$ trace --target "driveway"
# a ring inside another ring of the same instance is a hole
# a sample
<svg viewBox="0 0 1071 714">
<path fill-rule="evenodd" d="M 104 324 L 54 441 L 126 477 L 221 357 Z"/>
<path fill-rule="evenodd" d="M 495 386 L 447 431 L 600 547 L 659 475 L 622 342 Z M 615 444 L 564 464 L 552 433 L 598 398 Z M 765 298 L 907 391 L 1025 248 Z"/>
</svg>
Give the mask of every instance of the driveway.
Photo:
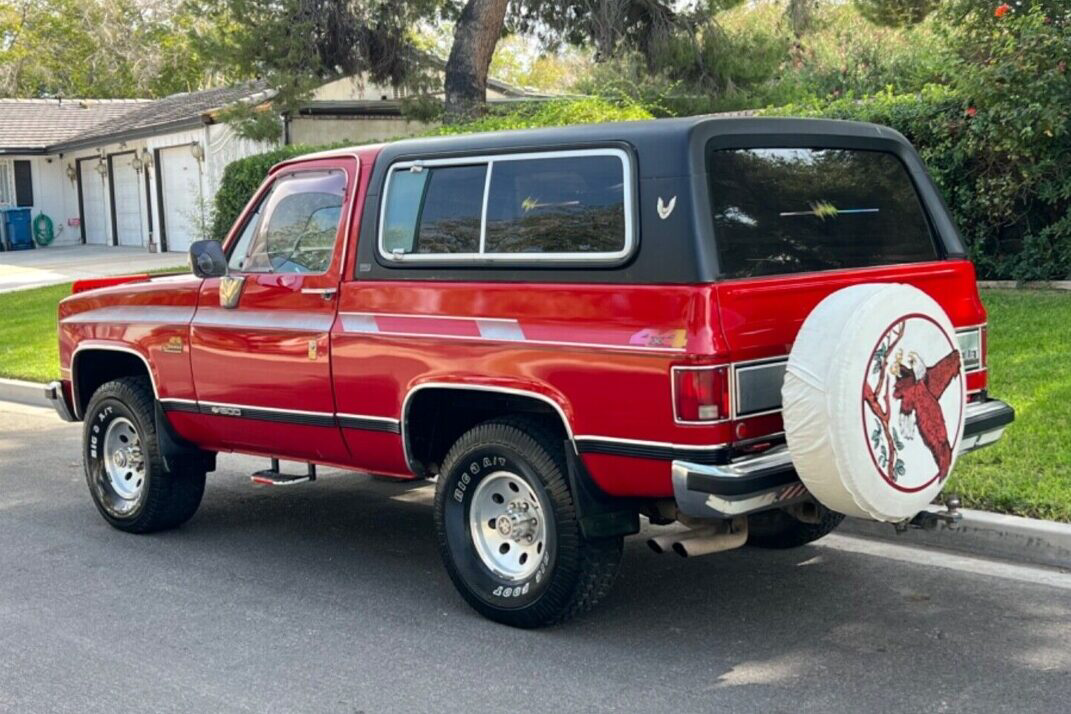
<svg viewBox="0 0 1071 714">
<path fill-rule="evenodd" d="M 1071 574 L 941 554 L 834 534 L 818 544 L 789 551 L 741 550 L 689 560 L 651 553 L 640 537 L 627 540 L 622 572 L 612 593 L 594 612 L 563 626 L 533 632 L 510 629 L 479 618 L 454 591 L 441 565 L 433 536 L 429 487 L 408 490 L 362 476 L 323 469 L 316 483 L 285 488 L 251 486 L 247 474 L 266 463 L 245 457 L 222 456 L 198 515 L 177 531 L 149 536 L 132 536 L 107 527 L 91 504 L 79 463 L 81 425 L 63 424 L 46 410 L 0 404 L 0 661 L 0 712 L 569 712 L 1017 712 L 1067 712 L 1071 691 Z"/>
<path fill-rule="evenodd" d="M 0 252 L 0 293 L 69 282 L 79 279 L 138 273 L 184 266 L 187 262 L 187 256 L 182 253 L 148 253 L 144 248 L 77 245 L 51 247 L 20 251 Z"/>
</svg>

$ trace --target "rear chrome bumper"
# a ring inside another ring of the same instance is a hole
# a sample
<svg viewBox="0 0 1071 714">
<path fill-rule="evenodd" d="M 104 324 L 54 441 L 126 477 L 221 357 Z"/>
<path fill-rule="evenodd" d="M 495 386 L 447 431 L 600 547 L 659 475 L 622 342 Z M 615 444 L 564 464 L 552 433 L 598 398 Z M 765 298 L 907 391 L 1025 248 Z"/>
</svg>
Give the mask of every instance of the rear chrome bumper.
<svg viewBox="0 0 1071 714">
<path fill-rule="evenodd" d="M 53 381 L 47 385 L 45 392 L 45 396 L 50 402 L 57 413 L 63 421 L 72 422 L 76 421 L 73 415 L 73 411 L 67 401 L 66 394 L 61 382 L 57 381 Z"/>
<path fill-rule="evenodd" d="M 996 399 L 989 399 L 968 404 L 965 418 L 964 433 L 960 446 L 959 453 L 963 454 L 994 443 L 1001 438 L 1007 426 L 1013 422 L 1015 417 L 1014 409 L 1004 402 Z"/>
<path fill-rule="evenodd" d="M 786 446 L 779 446 L 755 456 L 745 456 L 723 465 L 706 465 L 677 460 L 672 463 L 672 480 L 675 498 L 679 512 L 694 518 L 727 518 L 789 505 L 809 499 L 810 495 L 796 473 Z M 964 433 L 960 447 L 961 455 L 998 441 L 1008 424 L 1014 420 L 1014 409 L 1002 401 L 991 399 L 969 404 L 966 411 Z"/>
</svg>

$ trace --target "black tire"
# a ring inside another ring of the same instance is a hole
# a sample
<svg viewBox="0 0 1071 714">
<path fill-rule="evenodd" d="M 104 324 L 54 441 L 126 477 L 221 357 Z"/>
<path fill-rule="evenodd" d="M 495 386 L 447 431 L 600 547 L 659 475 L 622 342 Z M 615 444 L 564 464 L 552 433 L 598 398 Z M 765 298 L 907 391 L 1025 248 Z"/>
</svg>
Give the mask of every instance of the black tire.
<svg viewBox="0 0 1071 714">
<path fill-rule="evenodd" d="M 132 533 L 148 533 L 175 528 L 190 519 L 199 507 L 205 487 L 205 470 L 187 467 L 177 472 L 168 472 L 161 457 L 156 435 L 154 397 L 149 380 L 143 377 L 127 377 L 105 383 L 93 395 L 86 410 L 83 443 L 84 468 L 88 486 L 95 505 L 106 521 L 115 528 Z M 140 445 L 141 457 L 144 465 L 143 474 L 134 470 L 135 485 L 141 490 L 130 498 L 124 498 L 110 485 L 103 448 L 105 436 L 113 422 L 121 419 L 134 426 Z"/>
<path fill-rule="evenodd" d="M 829 534 L 843 521 L 844 515 L 830 510 L 819 504 L 815 504 L 818 515 L 818 523 L 808 523 L 799 520 L 784 510 L 775 510 L 757 513 L 749 516 L 749 529 L 748 544 L 762 548 L 775 549 L 787 549 L 802 546 L 817 540 Z"/>
<path fill-rule="evenodd" d="M 573 498 L 568 485 L 561 439 L 533 419 L 506 418 L 488 421 L 468 431 L 453 445 L 445 459 L 436 487 L 435 524 L 440 550 L 447 572 L 463 598 L 484 617 L 514 627 L 531 628 L 558 624 L 592 608 L 610 589 L 622 558 L 622 536 L 594 540 L 585 538 L 579 528 Z M 470 512 L 480 482 L 488 476 L 503 473 L 522 478 L 536 498 L 543 517 L 546 545 L 536 572 L 511 580 L 492 570 L 480 557 L 469 526 Z"/>
</svg>

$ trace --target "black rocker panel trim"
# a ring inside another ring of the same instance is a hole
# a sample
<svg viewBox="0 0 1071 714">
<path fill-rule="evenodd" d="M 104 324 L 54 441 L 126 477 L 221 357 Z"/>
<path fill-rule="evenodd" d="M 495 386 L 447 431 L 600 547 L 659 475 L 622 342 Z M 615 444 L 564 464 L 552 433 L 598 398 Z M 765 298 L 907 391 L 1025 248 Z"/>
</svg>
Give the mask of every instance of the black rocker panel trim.
<svg viewBox="0 0 1071 714">
<path fill-rule="evenodd" d="M 668 461 L 681 460 L 707 465 L 715 465 L 728 463 L 730 456 L 730 449 L 723 447 L 715 447 L 708 449 L 683 449 L 665 446 L 625 443 L 613 441 L 603 441 L 592 439 L 577 440 L 577 448 L 580 453 L 593 453 Z"/>
<path fill-rule="evenodd" d="M 400 425 L 395 422 L 360 417 L 322 414 L 306 414 L 260 409 L 254 407 L 210 405 L 179 402 L 161 401 L 160 406 L 164 412 L 174 412 L 195 413 L 236 418 L 241 418 L 280 423 L 289 423 L 303 425 L 346 428 L 389 433 L 400 433 Z"/>
<path fill-rule="evenodd" d="M 380 420 L 338 415 L 336 418 L 339 426 L 345 428 L 400 434 L 400 424 L 397 422 L 391 422 Z"/>
<path fill-rule="evenodd" d="M 158 403 L 164 412 L 174 412 L 195 413 L 199 413 L 200 409 L 196 403 L 180 402 L 175 402 L 163 400 Z"/>
<path fill-rule="evenodd" d="M 301 425 L 330 427 L 337 426 L 334 415 L 306 414 L 274 411 L 252 407 L 235 407 L 200 404 L 200 413 L 208 415 L 241 418 L 280 423 L 288 423 Z"/>
</svg>

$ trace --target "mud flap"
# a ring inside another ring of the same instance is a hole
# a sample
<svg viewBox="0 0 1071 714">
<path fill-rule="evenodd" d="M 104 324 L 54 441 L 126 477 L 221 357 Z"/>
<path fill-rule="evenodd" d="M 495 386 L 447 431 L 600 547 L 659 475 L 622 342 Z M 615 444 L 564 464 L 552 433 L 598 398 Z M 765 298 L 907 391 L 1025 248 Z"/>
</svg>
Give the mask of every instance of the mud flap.
<svg viewBox="0 0 1071 714">
<path fill-rule="evenodd" d="M 185 466 L 201 469 L 207 472 L 212 472 L 216 470 L 216 452 L 203 450 L 179 436 L 172 428 L 158 400 L 155 404 L 155 416 L 157 441 L 166 471 L 170 473 L 180 470 Z"/>
<path fill-rule="evenodd" d="M 578 521 L 583 535 L 589 539 L 595 539 L 636 534 L 640 529 L 638 504 L 632 504 L 629 500 L 612 498 L 604 493 L 594 482 L 577 454 L 572 441 L 565 441 L 564 449 L 567 465 L 567 474 L 576 509 Z"/>
</svg>

